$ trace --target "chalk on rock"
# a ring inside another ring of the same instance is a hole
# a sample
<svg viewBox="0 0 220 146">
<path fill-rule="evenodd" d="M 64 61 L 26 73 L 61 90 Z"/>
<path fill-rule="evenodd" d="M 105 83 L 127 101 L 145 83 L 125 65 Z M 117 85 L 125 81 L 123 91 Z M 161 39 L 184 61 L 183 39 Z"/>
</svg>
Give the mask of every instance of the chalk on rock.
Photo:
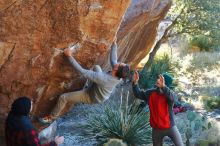
<svg viewBox="0 0 220 146">
<path fill-rule="evenodd" d="M 79 42 L 75 44 L 70 44 L 69 47 L 70 50 L 74 50 L 77 51 L 81 48 L 81 44 Z"/>
</svg>

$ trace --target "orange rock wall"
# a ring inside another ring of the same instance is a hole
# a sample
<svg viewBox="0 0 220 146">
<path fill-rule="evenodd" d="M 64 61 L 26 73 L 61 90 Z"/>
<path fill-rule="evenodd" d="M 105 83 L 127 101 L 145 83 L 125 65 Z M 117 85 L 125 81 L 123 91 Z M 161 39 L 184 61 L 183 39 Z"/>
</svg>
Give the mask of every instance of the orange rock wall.
<svg viewBox="0 0 220 146">
<path fill-rule="evenodd" d="M 157 26 L 168 10 L 170 6 L 170 0 L 131 0 L 99 0 L 42 0 L 0 0 L 0 125 L 2 125 L 7 114 L 14 99 L 19 96 L 28 96 L 32 98 L 35 103 L 33 111 L 34 115 L 40 115 L 49 112 L 56 102 L 57 96 L 64 92 L 72 91 L 75 89 L 82 87 L 82 80 L 78 74 L 73 70 L 68 61 L 63 55 L 63 48 L 79 41 L 82 47 L 75 55 L 76 58 L 84 68 L 90 68 L 95 64 L 100 64 L 106 70 L 109 68 L 108 61 L 109 48 L 117 32 L 119 50 L 118 53 L 120 61 L 127 62 L 134 68 L 139 62 L 143 58 L 147 55 L 154 42 L 157 31 Z"/>
</svg>

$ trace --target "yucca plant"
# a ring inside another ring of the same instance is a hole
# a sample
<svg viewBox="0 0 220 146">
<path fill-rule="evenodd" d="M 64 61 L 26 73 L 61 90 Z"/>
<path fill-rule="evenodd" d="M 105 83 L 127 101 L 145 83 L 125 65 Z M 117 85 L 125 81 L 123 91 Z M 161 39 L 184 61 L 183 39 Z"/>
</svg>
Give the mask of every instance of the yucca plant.
<svg viewBox="0 0 220 146">
<path fill-rule="evenodd" d="M 216 96 L 210 96 L 212 97 L 208 97 L 204 99 L 203 100 L 205 107 L 207 110 L 212 110 L 220 107 L 220 97 Z"/>
<path fill-rule="evenodd" d="M 124 142 L 129 146 L 147 144 L 151 143 L 151 128 L 149 124 L 149 116 L 148 112 L 144 111 L 144 109 L 140 109 L 138 104 L 134 103 L 132 105 L 128 105 L 128 97 L 127 97 L 125 102 L 122 102 L 122 96 L 121 98 L 121 102 L 119 106 L 117 103 L 105 105 L 104 112 L 103 111 L 100 115 L 96 114 L 90 115 L 89 119 L 88 120 L 86 124 L 81 125 L 82 131 L 81 136 L 86 137 L 86 139 L 94 139 L 97 141 L 97 145 L 102 145 L 108 141 L 110 139 L 120 139 Z"/>
</svg>

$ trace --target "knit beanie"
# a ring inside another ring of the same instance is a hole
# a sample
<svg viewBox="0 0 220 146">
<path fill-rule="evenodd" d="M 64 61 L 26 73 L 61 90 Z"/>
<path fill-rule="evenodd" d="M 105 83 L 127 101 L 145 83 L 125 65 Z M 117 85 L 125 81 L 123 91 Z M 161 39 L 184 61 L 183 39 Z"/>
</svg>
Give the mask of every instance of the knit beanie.
<svg viewBox="0 0 220 146">
<path fill-rule="evenodd" d="M 163 73 L 162 75 L 164 78 L 166 86 L 170 88 L 171 86 L 172 88 L 173 78 L 171 75 L 172 74 L 170 74 L 166 72 L 167 73 Z"/>
</svg>

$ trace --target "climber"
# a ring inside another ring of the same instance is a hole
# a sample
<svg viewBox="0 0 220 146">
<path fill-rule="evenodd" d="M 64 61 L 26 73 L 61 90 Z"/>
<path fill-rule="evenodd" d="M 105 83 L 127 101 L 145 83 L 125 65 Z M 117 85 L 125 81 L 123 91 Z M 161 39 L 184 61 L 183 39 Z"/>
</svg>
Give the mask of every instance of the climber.
<svg viewBox="0 0 220 146">
<path fill-rule="evenodd" d="M 170 137 L 176 146 L 183 146 L 183 144 L 181 136 L 176 126 L 175 127 L 173 108 L 175 95 L 174 94 L 171 90 L 170 88 L 172 84 L 173 80 L 173 78 L 170 74 L 166 73 L 159 75 L 154 88 L 146 90 L 146 91 L 141 90 L 138 86 L 139 75 L 137 71 L 136 71 L 133 76 L 133 90 L 135 97 L 144 100 L 148 103 L 150 111 L 150 124 L 152 128 L 152 136 L 153 146 L 162 146 L 164 136 L 165 137 L 166 136 Z"/>
<path fill-rule="evenodd" d="M 31 112 L 32 108 L 32 102 L 29 98 L 25 97 L 19 97 L 13 102 L 12 106 L 5 123 L 5 133 L 6 145 L 9 146 L 56 146 L 63 143 L 64 142 L 64 138 L 63 136 L 59 137 L 55 137 L 55 140 L 43 145 L 41 145 L 39 140 L 38 138 L 38 134 L 36 130 L 33 126 L 29 117 L 29 113 Z"/>
<path fill-rule="evenodd" d="M 91 104 L 100 103 L 108 99 L 114 87 L 122 80 L 119 79 L 124 79 L 128 77 L 130 73 L 130 69 L 128 65 L 123 63 L 118 63 L 117 60 L 117 49 L 116 38 L 111 47 L 110 62 L 112 67 L 112 71 L 107 73 L 103 72 L 100 66 L 96 65 L 95 67 L 95 71 L 85 69 L 81 67 L 77 61 L 73 58 L 71 54 L 76 52 L 79 48 L 79 44 L 77 44 L 69 48 L 66 48 L 64 51 L 65 56 L 68 58 L 71 64 L 75 70 L 91 81 L 91 83 L 87 88 L 81 89 L 83 90 L 73 92 L 65 93 L 60 96 L 56 105 L 49 116 L 46 116 L 42 118 L 39 118 L 40 122 L 44 124 L 48 124 L 50 123 L 58 117 L 64 108 L 67 103 L 82 103 Z"/>
</svg>

